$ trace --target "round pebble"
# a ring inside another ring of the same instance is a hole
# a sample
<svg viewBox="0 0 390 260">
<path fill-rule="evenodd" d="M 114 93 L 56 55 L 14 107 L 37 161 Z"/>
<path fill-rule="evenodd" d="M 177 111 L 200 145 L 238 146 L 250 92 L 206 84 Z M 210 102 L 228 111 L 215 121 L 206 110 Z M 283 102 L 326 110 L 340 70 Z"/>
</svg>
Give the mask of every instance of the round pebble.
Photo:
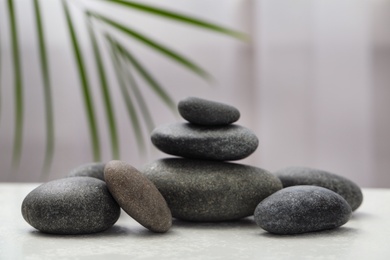
<svg viewBox="0 0 390 260">
<path fill-rule="evenodd" d="M 105 168 L 105 179 L 109 190 L 122 209 L 142 225 L 152 231 L 157 232 L 167 232 L 170 228 L 172 224 L 172 215 L 164 198 L 152 182 L 144 176 L 136 169 L 127 163 L 120 161 L 109 161 Z"/>
<path fill-rule="evenodd" d="M 160 150 L 168 154 L 195 159 L 202 159 L 226 161 L 227 160 L 237 160 L 245 158 L 254 152 L 258 146 L 258 140 L 255 134 L 247 128 L 237 125 L 232 125 L 216 127 L 200 126 L 187 123 L 175 123 L 164 125 L 157 128 L 152 132 L 151 137 L 152 143 Z"/>
<path fill-rule="evenodd" d="M 284 187 L 294 186 L 299 185 L 313 185 L 323 187 L 331 190 L 337 193 L 343 197 L 350 205 L 353 211 L 357 209 L 362 203 L 363 199 L 363 195 L 360 187 L 350 180 L 344 177 L 331 173 L 321 170 L 304 167 L 289 167 L 275 172 L 276 176 L 280 178 Z"/>
<path fill-rule="evenodd" d="M 218 102 L 212 101 L 207 100 L 195 97 L 189 97 L 182 100 L 178 103 L 178 108 L 179 112 L 183 118 L 191 123 L 195 124 L 211 126 L 220 125 L 228 125 L 237 121 L 240 117 L 240 113 L 238 109 L 230 105 Z"/>
<path fill-rule="evenodd" d="M 104 171 L 105 163 L 99 162 L 91 162 L 93 163 L 89 163 L 81 165 L 75 168 L 70 171 L 67 177 L 70 177 L 83 176 L 96 178 L 104 181 Z"/>
<path fill-rule="evenodd" d="M 246 217 L 252 215 L 258 203 L 268 196 L 282 188 L 280 180 L 270 173 L 263 169 L 246 165 L 214 161 L 182 159 L 178 158 L 169 158 L 155 161 L 145 166 L 141 172 L 154 183 L 166 200 L 171 210 L 173 217 L 185 220 L 196 221 L 217 221 L 234 220 Z"/>
<path fill-rule="evenodd" d="M 56 180 L 42 184 L 27 195 L 22 204 L 22 214 L 25 220 L 33 227 L 43 232 L 57 234 L 85 234 L 103 231 L 111 227 L 118 219 L 120 215 L 120 208 L 109 192 L 105 183 L 95 178 L 87 177 L 74 177 Z"/>
<path fill-rule="evenodd" d="M 351 209 L 348 203 L 338 194 L 328 189 L 316 186 L 293 186 L 281 190 L 273 194 L 259 203 L 255 210 L 254 217 L 257 224 L 262 228 L 271 233 L 284 235 L 295 234 L 332 229 L 339 227 L 346 223 L 351 218 Z"/>
</svg>

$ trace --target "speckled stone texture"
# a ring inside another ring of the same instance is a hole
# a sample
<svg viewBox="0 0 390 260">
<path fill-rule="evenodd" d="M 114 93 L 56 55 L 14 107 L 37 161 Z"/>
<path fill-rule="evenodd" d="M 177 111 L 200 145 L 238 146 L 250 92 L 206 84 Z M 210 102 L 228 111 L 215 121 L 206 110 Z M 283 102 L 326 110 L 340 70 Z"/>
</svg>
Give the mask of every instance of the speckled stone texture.
<svg viewBox="0 0 390 260">
<path fill-rule="evenodd" d="M 245 158 L 254 152 L 258 146 L 258 140 L 255 134 L 247 128 L 237 125 L 232 125 L 216 127 L 200 126 L 187 123 L 174 123 L 172 124 L 164 125 L 157 128 L 152 132 L 151 137 L 152 143 L 160 150 L 168 154 L 195 159 L 199 159 L 218 160 L 222 161 L 229 160 L 237 160 Z"/>
<path fill-rule="evenodd" d="M 297 234 L 332 229 L 339 227 L 348 222 L 351 216 L 351 209 L 348 203 L 338 194 L 328 189 L 316 186 L 293 186 L 281 190 L 273 194 L 259 203 L 255 210 L 254 217 L 257 224 L 262 228 L 271 233 L 288 235 L 289 234 Z"/>
<path fill-rule="evenodd" d="M 362 203 L 363 199 L 363 195 L 360 187 L 350 180 L 344 177 L 331 173 L 321 170 L 304 167 L 289 167 L 275 172 L 275 175 L 280 178 L 282 182 L 284 187 L 294 186 L 299 185 L 313 185 L 323 187 L 331 190 L 337 193 L 343 197 L 350 205 L 353 211 L 357 209 Z"/>
<path fill-rule="evenodd" d="M 195 124 L 212 126 L 219 125 L 227 125 L 236 122 L 240 117 L 240 113 L 238 109 L 232 106 L 223 103 L 212 101 L 207 100 L 195 97 L 189 97 L 178 102 L 178 110 L 182 117 L 191 123 Z"/>
<path fill-rule="evenodd" d="M 67 176 L 68 177 L 84 176 L 96 178 L 104 181 L 104 171 L 105 163 L 99 162 L 91 162 L 93 163 L 89 163 L 81 165 L 71 170 Z"/>
<path fill-rule="evenodd" d="M 244 165 L 214 161 L 182 159 L 180 158 L 170 158 L 154 161 L 146 166 L 140 171 L 154 183 L 166 200 L 171 210 L 173 217 L 184 220 L 195 221 L 216 221 L 235 220 L 252 215 L 258 203 L 268 196 L 282 188 L 280 180 L 270 173 L 260 168 Z"/>
<path fill-rule="evenodd" d="M 75 177 L 56 180 L 42 184 L 27 195 L 22 204 L 22 214 L 25 220 L 33 227 L 43 232 L 57 234 L 85 234 L 103 231 L 111 227 L 118 219 L 120 215 L 120 210 L 119 206 L 109 192 L 105 183 L 95 178 L 87 177 Z"/>
<path fill-rule="evenodd" d="M 120 161 L 109 161 L 105 168 L 105 179 L 108 187 L 111 193 L 123 210 L 143 226 L 154 232 L 167 232 L 170 228 L 172 224 L 172 215 L 164 198 L 154 184 L 136 169 L 127 163 Z"/>
</svg>

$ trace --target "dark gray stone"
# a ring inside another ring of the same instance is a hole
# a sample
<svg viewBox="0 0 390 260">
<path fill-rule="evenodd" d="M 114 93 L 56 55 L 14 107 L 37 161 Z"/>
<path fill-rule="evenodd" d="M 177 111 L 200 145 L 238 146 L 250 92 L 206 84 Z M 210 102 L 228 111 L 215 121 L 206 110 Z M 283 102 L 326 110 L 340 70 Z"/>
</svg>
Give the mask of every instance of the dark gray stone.
<svg viewBox="0 0 390 260">
<path fill-rule="evenodd" d="M 169 158 L 155 161 L 145 166 L 141 172 L 153 182 L 167 201 L 168 205 L 171 210 L 173 217 L 185 220 L 196 221 L 221 221 L 238 219 L 252 215 L 258 203 L 268 196 L 282 188 L 280 180 L 270 173 L 265 170 L 255 167 L 245 165 L 214 161 L 182 159 L 178 158 Z"/>
<path fill-rule="evenodd" d="M 87 177 L 74 177 L 56 180 L 42 184 L 27 195 L 22 204 L 22 214 L 24 218 L 30 225 L 39 230 L 46 233 L 61 234 L 85 234 L 103 231 L 111 227 L 118 219 L 120 215 L 120 210 L 119 206 L 109 192 L 105 183 L 95 178 Z"/>
<path fill-rule="evenodd" d="M 218 102 L 212 101 L 207 100 L 195 97 L 189 97 L 178 102 L 178 110 L 182 117 L 191 123 L 195 124 L 212 126 L 221 125 L 228 125 L 236 121 L 240 118 L 240 114 L 239 110 L 232 106 Z"/>
<path fill-rule="evenodd" d="M 180 156 L 195 159 L 222 160 L 220 161 L 231 160 L 237 160 L 245 158 L 254 152 L 257 148 L 258 144 L 258 140 L 255 134 L 247 128 L 237 125 L 232 125 L 216 127 L 194 125 L 187 123 L 175 123 L 164 125 L 157 128 L 151 133 L 151 139 L 154 145 L 160 150 L 168 154 Z"/>
<path fill-rule="evenodd" d="M 282 182 L 284 187 L 294 186 L 299 185 L 313 185 L 323 187 L 331 190 L 337 193 L 343 197 L 350 205 L 353 211 L 357 209 L 362 203 L 363 199 L 363 195 L 360 187 L 353 182 L 346 178 L 338 175 L 321 170 L 304 167 L 289 167 L 275 172 L 276 176 L 279 177 Z"/>
<path fill-rule="evenodd" d="M 136 169 L 127 163 L 120 161 L 109 161 L 105 168 L 105 177 L 108 188 L 115 199 L 123 210 L 142 225 L 152 231 L 161 233 L 169 230 L 172 224 L 172 215 L 164 198 L 153 183 Z"/>
<path fill-rule="evenodd" d="M 79 176 L 91 177 L 99 179 L 104 181 L 104 171 L 105 163 L 99 162 L 91 162 L 93 163 L 89 163 L 81 165 L 71 170 L 67 177 L 77 177 L 75 176 L 81 177 Z"/>
<path fill-rule="evenodd" d="M 297 234 L 332 229 L 339 227 L 346 223 L 351 218 L 351 209 L 348 203 L 338 194 L 328 189 L 316 186 L 295 186 L 283 189 L 273 194 L 259 203 L 254 213 L 254 218 L 257 224 L 262 228 L 271 233 L 280 234 Z"/>
</svg>

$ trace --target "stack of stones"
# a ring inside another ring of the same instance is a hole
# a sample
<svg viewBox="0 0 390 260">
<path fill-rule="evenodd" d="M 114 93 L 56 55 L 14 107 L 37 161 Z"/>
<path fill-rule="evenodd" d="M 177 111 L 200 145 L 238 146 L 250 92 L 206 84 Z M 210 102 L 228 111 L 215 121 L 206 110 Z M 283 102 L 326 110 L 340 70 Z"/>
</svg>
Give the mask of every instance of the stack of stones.
<svg viewBox="0 0 390 260">
<path fill-rule="evenodd" d="M 154 183 L 166 200 L 172 212 L 172 216 L 183 220 L 198 221 L 221 221 L 238 219 L 252 215 L 257 205 L 265 198 L 282 188 L 281 181 L 269 172 L 260 168 L 247 165 L 226 162 L 245 158 L 254 152 L 258 145 L 258 140 L 255 134 L 247 128 L 233 123 L 239 119 L 240 113 L 236 108 L 225 104 L 193 97 L 189 97 L 179 102 L 178 108 L 181 115 L 189 123 L 174 123 L 158 127 L 151 133 L 151 139 L 154 145 L 161 151 L 182 158 L 168 158 L 157 160 L 145 166 L 141 172 Z"/>
<path fill-rule="evenodd" d="M 114 225 L 120 216 L 121 208 L 143 226 L 154 232 L 167 232 L 172 224 L 172 217 L 192 221 L 219 221 L 234 220 L 253 215 L 257 225 L 269 232 L 277 234 L 297 234 L 336 228 L 343 225 L 350 219 L 352 212 L 361 205 L 363 198 L 361 190 L 355 183 L 341 176 L 320 170 L 302 167 L 291 167 L 280 170 L 272 174 L 263 169 L 247 165 L 228 162 L 245 158 L 254 152 L 258 145 L 258 138 L 247 128 L 234 124 L 240 117 L 239 111 L 232 106 L 202 99 L 191 97 L 180 102 L 178 106 L 180 114 L 189 123 L 174 123 L 159 127 L 154 130 L 151 137 L 153 144 L 163 152 L 177 156 L 158 160 L 148 164 L 140 171 L 123 161 L 111 161 L 107 163 L 92 163 L 80 166 L 71 171 L 66 178 L 61 179 L 42 184 L 27 195 L 22 204 L 22 215 L 30 225 L 43 232 L 59 234 L 83 234 L 103 231 Z"/>
</svg>

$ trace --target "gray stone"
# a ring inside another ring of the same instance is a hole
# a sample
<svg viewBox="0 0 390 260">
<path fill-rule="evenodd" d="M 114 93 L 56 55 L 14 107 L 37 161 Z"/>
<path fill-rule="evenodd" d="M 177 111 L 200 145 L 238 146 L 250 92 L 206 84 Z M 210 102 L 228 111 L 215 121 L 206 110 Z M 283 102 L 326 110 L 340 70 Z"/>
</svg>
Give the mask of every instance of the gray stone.
<svg viewBox="0 0 390 260">
<path fill-rule="evenodd" d="M 111 227 L 118 219 L 120 215 L 120 210 L 119 206 L 109 192 L 105 183 L 95 178 L 87 177 L 74 177 L 56 180 L 42 184 L 27 195 L 22 204 L 22 214 L 24 218 L 30 225 L 39 230 L 46 233 L 61 234 L 85 234 L 103 231 Z"/>
<path fill-rule="evenodd" d="M 91 162 L 93 163 L 89 163 L 81 165 L 75 168 L 70 171 L 67 177 L 70 177 L 83 176 L 96 178 L 104 181 L 104 171 L 105 163 L 99 162 Z"/>
<path fill-rule="evenodd" d="M 260 168 L 245 165 L 214 161 L 182 159 L 180 158 L 170 158 L 155 161 L 145 166 L 141 172 L 154 183 L 166 200 L 171 210 L 173 217 L 185 220 L 196 221 L 217 221 L 234 220 L 246 217 L 252 215 L 258 203 L 268 196 L 282 188 L 280 180 L 270 173 Z"/>
<path fill-rule="evenodd" d="M 180 156 L 195 159 L 222 160 L 220 161 L 231 160 L 237 160 L 245 158 L 254 152 L 257 148 L 258 144 L 258 140 L 255 134 L 247 128 L 237 125 L 232 125 L 215 127 L 194 125 L 187 123 L 175 123 L 164 125 L 157 128 L 152 132 L 151 137 L 152 143 L 160 150 L 168 154 Z"/>
<path fill-rule="evenodd" d="M 105 177 L 108 188 L 112 195 L 124 211 L 137 221 L 142 225 L 152 231 L 161 233 L 169 230 L 172 224 L 172 215 L 164 198 L 152 182 L 131 165 L 121 161 L 109 161 L 105 168 Z"/>
<path fill-rule="evenodd" d="M 351 209 L 348 203 L 338 194 L 328 189 L 316 186 L 295 186 L 283 189 L 273 194 L 259 203 L 254 213 L 254 218 L 257 224 L 262 228 L 271 233 L 278 234 L 297 234 L 332 229 L 339 227 L 346 223 L 351 218 Z"/>
<path fill-rule="evenodd" d="M 212 101 L 207 100 L 195 97 L 189 97 L 178 102 L 178 110 L 182 117 L 191 123 L 195 124 L 212 126 L 219 125 L 228 125 L 236 121 L 240 118 L 240 114 L 239 110 L 232 106 L 223 103 Z"/>
<path fill-rule="evenodd" d="M 284 187 L 294 186 L 299 185 L 313 185 L 323 187 L 331 190 L 337 193 L 343 197 L 350 205 L 353 211 L 357 209 L 362 203 L 363 199 L 363 195 L 360 187 L 353 182 L 346 178 L 338 175 L 321 170 L 304 167 L 289 167 L 275 172 L 276 176 L 279 177 L 282 182 Z"/>
</svg>

